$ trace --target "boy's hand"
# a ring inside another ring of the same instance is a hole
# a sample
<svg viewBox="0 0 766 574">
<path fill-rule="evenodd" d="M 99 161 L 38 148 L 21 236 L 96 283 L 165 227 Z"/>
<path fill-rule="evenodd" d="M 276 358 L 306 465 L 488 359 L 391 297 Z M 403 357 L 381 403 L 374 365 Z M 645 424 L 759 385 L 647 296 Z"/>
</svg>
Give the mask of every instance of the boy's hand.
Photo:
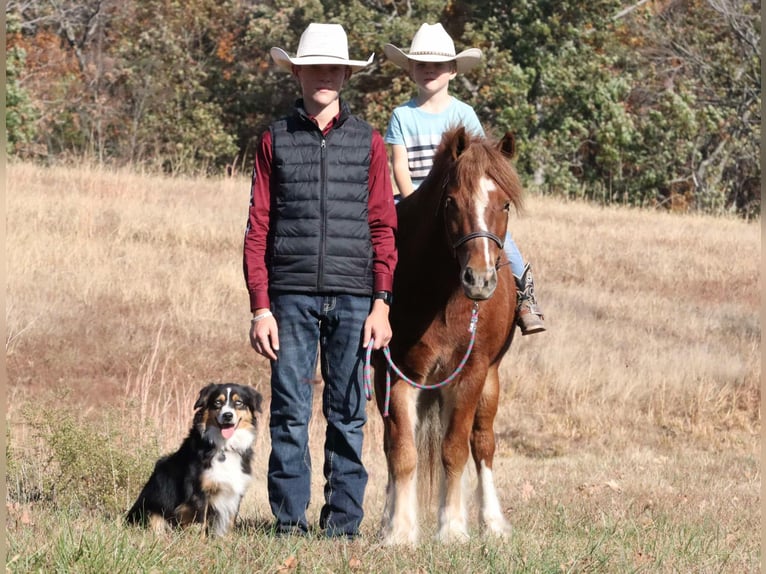
<svg viewBox="0 0 766 574">
<path fill-rule="evenodd" d="M 387 304 L 380 300 L 375 300 L 372 309 L 365 322 L 363 348 L 368 346 L 370 339 L 374 339 L 373 349 L 378 350 L 388 345 L 392 337 L 392 331 L 388 317 L 389 313 L 389 308 Z"/>
<path fill-rule="evenodd" d="M 251 322 L 250 337 L 250 342 L 255 351 L 261 355 L 271 360 L 276 360 L 279 348 L 278 329 L 276 320 L 268 309 L 257 309 L 254 318 L 263 317 Z"/>
</svg>

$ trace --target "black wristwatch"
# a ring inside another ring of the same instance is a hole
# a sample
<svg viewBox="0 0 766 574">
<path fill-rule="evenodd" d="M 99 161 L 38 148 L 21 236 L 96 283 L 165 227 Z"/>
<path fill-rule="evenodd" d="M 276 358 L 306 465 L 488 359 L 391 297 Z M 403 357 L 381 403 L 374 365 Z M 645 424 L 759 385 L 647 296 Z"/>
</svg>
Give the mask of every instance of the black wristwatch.
<svg viewBox="0 0 766 574">
<path fill-rule="evenodd" d="M 390 306 L 393 300 L 393 296 L 391 292 L 387 291 L 378 291 L 373 294 L 373 300 L 382 300 L 386 305 Z"/>
</svg>

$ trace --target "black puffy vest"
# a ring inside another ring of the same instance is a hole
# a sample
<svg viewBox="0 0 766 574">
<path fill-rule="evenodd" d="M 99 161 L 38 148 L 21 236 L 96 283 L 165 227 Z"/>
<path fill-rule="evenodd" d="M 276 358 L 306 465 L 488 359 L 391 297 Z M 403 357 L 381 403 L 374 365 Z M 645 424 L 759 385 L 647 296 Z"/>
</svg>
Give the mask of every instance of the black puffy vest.
<svg viewBox="0 0 766 574">
<path fill-rule="evenodd" d="M 373 281 L 372 269 L 373 251 L 368 220 L 369 174 L 372 134 L 372 126 L 350 114 L 346 106 L 342 105 L 340 119 L 326 135 L 298 108 L 298 113 L 274 122 L 271 127 L 273 158 L 269 275 L 271 292 L 284 292 L 368 295 L 372 293 Z"/>
</svg>

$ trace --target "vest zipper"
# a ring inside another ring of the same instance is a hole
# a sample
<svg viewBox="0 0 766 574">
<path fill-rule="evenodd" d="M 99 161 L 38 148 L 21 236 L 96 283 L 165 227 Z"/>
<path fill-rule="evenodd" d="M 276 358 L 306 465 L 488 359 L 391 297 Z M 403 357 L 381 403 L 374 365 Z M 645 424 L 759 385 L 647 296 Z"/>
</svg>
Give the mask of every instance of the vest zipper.
<svg viewBox="0 0 766 574">
<path fill-rule="evenodd" d="M 320 176 L 321 180 L 320 203 L 320 243 L 318 267 L 317 280 L 317 290 L 321 291 L 324 284 L 323 274 L 324 272 L 324 261 L 326 254 L 326 242 L 327 224 L 326 220 L 327 198 L 327 168 L 326 145 L 326 139 L 323 135 L 320 142 L 320 155 L 321 161 Z"/>
</svg>

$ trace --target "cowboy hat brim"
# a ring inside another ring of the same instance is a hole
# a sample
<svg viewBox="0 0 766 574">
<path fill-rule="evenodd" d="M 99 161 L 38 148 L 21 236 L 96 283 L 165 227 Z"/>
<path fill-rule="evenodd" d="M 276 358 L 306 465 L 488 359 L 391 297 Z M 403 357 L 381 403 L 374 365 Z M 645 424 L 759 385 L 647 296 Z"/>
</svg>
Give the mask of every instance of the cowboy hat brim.
<svg viewBox="0 0 766 574">
<path fill-rule="evenodd" d="M 282 49 L 274 46 L 270 51 L 270 54 L 277 66 L 286 71 L 291 72 L 293 66 L 322 65 L 343 65 L 351 68 L 352 73 L 359 71 L 369 65 L 374 60 L 374 54 L 371 55 L 367 61 L 357 60 L 349 60 L 325 55 L 316 56 L 292 57 Z"/>
<path fill-rule="evenodd" d="M 453 56 L 448 54 L 423 53 L 421 54 L 409 54 L 392 44 L 386 44 L 384 47 L 384 52 L 387 58 L 393 63 L 404 70 L 409 71 L 409 61 L 430 62 L 444 62 L 455 61 L 456 65 L 457 73 L 465 73 L 480 63 L 482 55 L 481 49 L 475 48 L 469 48 Z"/>
</svg>

